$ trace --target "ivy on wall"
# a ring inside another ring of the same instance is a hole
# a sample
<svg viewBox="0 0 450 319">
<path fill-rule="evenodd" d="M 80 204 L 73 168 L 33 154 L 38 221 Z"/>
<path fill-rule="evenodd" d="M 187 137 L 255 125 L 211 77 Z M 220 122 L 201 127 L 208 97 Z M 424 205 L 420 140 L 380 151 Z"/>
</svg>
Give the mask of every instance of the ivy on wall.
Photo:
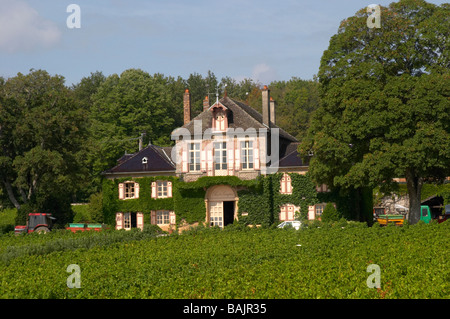
<svg viewBox="0 0 450 319">
<path fill-rule="evenodd" d="M 174 189 L 177 182 L 178 182 L 178 178 L 169 176 L 157 176 L 151 177 L 134 178 L 128 177 L 111 180 L 105 179 L 102 186 L 103 192 L 103 209 L 104 219 L 107 224 L 115 224 L 115 216 L 116 212 L 141 212 L 149 214 L 144 214 L 144 222 L 147 222 L 151 211 L 154 210 L 174 210 L 174 198 L 167 198 L 155 199 L 151 197 L 151 183 L 160 180 L 164 180 L 171 181 Z M 140 184 L 139 198 L 133 199 L 119 200 L 118 185 L 123 182 L 131 180 Z"/>
<path fill-rule="evenodd" d="M 311 179 L 308 174 L 302 175 L 290 172 L 292 187 L 292 194 L 280 194 L 280 181 L 282 177 L 282 172 L 265 176 L 261 176 L 253 180 L 242 180 L 235 176 L 210 177 L 204 176 L 193 182 L 185 182 L 176 177 L 162 176 L 134 178 L 129 177 L 103 181 L 103 207 L 104 219 L 107 224 L 115 224 L 115 212 L 144 212 L 144 223 L 149 223 L 150 214 L 151 210 L 175 210 L 177 224 L 201 222 L 205 221 L 206 216 L 205 197 L 208 188 L 215 185 L 228 185 L 235 188 L 239 197 L 238 208 L 238 216 L 239 222 L 248 225 L 270 225 L 279 220 L 280 207 L 285 204 L 292 204 L 300 207 L 300 215 L 296 218 L 307 219 L 308 206 L 320 203 L 336 203 L 339 214 L 346 219 L 355 219 L 353 203 L 357 200 L 352 192 L 343 193 L 338 190 L 322 193 L 317 193 L 315 184 Z M 119 200 L 118 193 L 118 184 L 132 179 L 140 185 L 140 195 L 138 199 Z M 172 181 L 172 198 L 151 199 L 151 184 L 158 180 Z M 368 203 L 365 214 L 371 214 L 371 202 L 362 198 L 363 201 Z"/>
<path fill-rule="evenodd" d="M 261 225 L 269 225 L 279 220 L 279 215 L 280 207 L 285 204 L 292 204 L 300 207 L 300 213 L 305 219 L 308 213 L 308 207 L 319 202 L 315 185 L 307 174 L 303 175 L 293 173 L 289 174 L 291 178 L 292 188 L 292 194 L 280 194 L 280 181 L 283 175 L 281 172 L 263 177 L 262 188 L 251 190 L 243 190 L 238 192 L 239 200 L 239 212 L 238 210 L 239 221 L 246 224 Z"/>
<path fill-rule="evenodd" d="M 235 176 L 212 177 L 204 176 L 193 182 L 183 182 L 178 177 L 161 176 L 147 177 L 136 178 L 126 177 L 113 180 L 104 179 L 103 184 L 103 210 L 105 222 L 109 224 L 115 224 L 115 216 L 116 212 L 144 212 L 144 223 L 148 223 L 151 210 L 172 210 L 176 212 L 176 216 L 177 224 L 184 222 L 191 223 L 200 222 L 204 221 L 206 217 L 205 196 L 208 188 L 215 185 L 228 185 L 232 187 L 243 187 L 254 190 L 260 188 L 261 179 L 251 180 L 242 180 Z M 172 198 L 155 199 L 151 198 L 151 183 L 160 180 L 172 181 Z M 119 183 L 132 180 L 140 185 L 139 198 L 133 199 L 119 200 L 118 187 Z"/>
</svg>

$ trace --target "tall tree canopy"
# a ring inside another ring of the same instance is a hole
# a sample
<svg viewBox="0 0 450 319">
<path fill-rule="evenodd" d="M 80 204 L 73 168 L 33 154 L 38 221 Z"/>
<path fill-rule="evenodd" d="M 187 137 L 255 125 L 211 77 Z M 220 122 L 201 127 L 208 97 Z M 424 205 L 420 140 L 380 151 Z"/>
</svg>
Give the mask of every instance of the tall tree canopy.
<svg viewBox="0 0 450 319">
<path fill-rule="evenodd" d="M 115 74 L 108 76 L 92 97 L 92 104 L 90 116 L 91 153 L 89 157 L 95 176 L 102 171 L 115 165 L 117 159 L 123 155 L 124 151 L 131 153 L 138 151 L 138 138 L 144 133 L 144 145 L 150 143 L 162 146 L 168 145 L 172 142 L 170 138 L 171 131 L 178 125 L 182 125 L 182 103 L 184 84 L 182 80 L 178 80 L 158 74 L 151 75 L 144 71 L 137 69 L 129 69 L 119 75 Z"/>
<path fill-rule="evenodd" d="M 288 81 L 277 81 L 270 84 L 271 95 L 276 102 L 276 124 L 281 127 L 294 136 L 300 141 L 304 138 L 309 128 L 311 115 L 316 111 L 319 106 L 319 100 L 318 82 L 315 80 L 304 80 L 294 77 Z"/>
<path fill-rule="evenodd" d="M 410 204 L 410 223 L 418 222 L 420 215 L 420 197 L 422 184 L 428 179 L 441 179 L 450 173 L 450 68 L 449 51 L 450 7 L 447 3 L 439 6 L 420 0 L 403 0 L 381 8 L 381 28 L 368 28 L 367 23 L 368 14 L 365 7 L 341 23 L 337 34 L 332 37 L 328 48 L 322 56 L 319 74 L 321 104 L 312 121 L 309 138 L 302 144 L 300 152 L 305 156 L 312 149 L 314 154 L 310 164 L 310 173 L 318 182 L 347 189 L 381 185 L 385 189 L 392 188 L 394 177 L 406 178 Z"/>
<path fill-rule="evenodd" d="M 76 191 L 78 186 L 78 179 L 85 174 L 80 156 L 83 152 L 83 143 L 86 138 L 86 114 L 76 108 L 72 93 L 64 84 L 64 78 L 60 76 L 50 76 L 47 72 L 40 70 L 32 71 L 27 75 L 20 74 L 1 83 L 0 92 L 0 187 L 3 188 L 16 208 L 26 203 L 41 203 L 47 201 L 51 198 L 55 201 L 66 199 L 70 202 L 70 195 Z"/>
</svg>

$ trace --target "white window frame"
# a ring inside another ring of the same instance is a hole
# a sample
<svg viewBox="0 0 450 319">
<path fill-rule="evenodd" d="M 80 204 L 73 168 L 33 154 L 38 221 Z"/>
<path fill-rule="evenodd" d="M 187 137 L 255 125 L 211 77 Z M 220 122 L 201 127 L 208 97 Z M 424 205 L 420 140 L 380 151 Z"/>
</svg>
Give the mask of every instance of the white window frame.
<svg viewBox="0 0 450 319">
<path fill-rule="evenodd" d="M 168 181 L 157 181 L 157 186 L 156 184 L 157 190 L 157 198 L 167 198 L 168 196 Z"/>
<path fill-rule="evenodd" d="M 127 212 L 123 214 L 123 229 L 128 230 L 132 229 L 131 228 L 131 213 Z"/>
<path fill-rule="evenodd" d="M 245 141 L 241 141 L 241 161 L 242 169 L 245 170 L 253 170 L 254 168 L 254 156 L 253 141 L 247 140 Z"/>
<path fill-rule="evenodd" d="M 321 204 L 316 204 L 314 207 L 314 211 L 316 219 L 318 217 L 321 217 L 323 213 L 323 211 L 326 205 L 326 203 L 319 203 Z"/>
<path fill-rule="evenodd" d="M 125 182 L 124 185 L 124 198 L 127 199 L 135 198 L 136 194 L 135 182 Z"/>
<path fill-rule="evenodd" d="M 200 171 L 201 169 L 201 162 L 200 153 L 201 155 L 200 143 L 196 142 L 198 143 L 189 143 L 189 171 L 196 172 Z"/>
<path fill-rule="evenodd" d="M 156 213 L 156 224 L 159 225 L 169 225 L 170 223 L 170 211 L 166 210 L 157 210 Z"/>
<path fill-rule="evenodd" d="M 214 142 L 213 147 L 214 145 L 214 169 L 217 170 L 227 170 L 227 142 L 223 141 L 219 141 L 221 142 Z"/>
</svg>

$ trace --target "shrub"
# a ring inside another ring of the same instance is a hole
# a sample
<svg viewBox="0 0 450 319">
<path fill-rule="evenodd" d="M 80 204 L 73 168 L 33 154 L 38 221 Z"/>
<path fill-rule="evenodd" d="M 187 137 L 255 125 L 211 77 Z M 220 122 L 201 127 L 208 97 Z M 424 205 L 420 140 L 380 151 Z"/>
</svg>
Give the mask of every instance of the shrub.
<svg viewBox="0 0 450 319">
<path fill-rule="evenodd" d="M 92 223 L 93 222 L 100 223 L 104 223 L 103 208 L 103 195 L 101 192 L 94 194 L 90 195 L 88 210 L 90 214 Z"/>
<path fill-rule="evenodd" d="M 74 213 L 74 215 L 73 222 L 76 223 L 87 222 L 91 220 L 91 218 L 89 208 L 89 204 L 84 204 L 80 205 L 72 205 L 72 209 Z"/>
<path fill-rule="evenodd" d="M 336 209 L 332 203 L 327 203 L 323 211 L 321 219 L 324 223 L 337 221 L 341 218 L 340 217 Z"/>
</svg>

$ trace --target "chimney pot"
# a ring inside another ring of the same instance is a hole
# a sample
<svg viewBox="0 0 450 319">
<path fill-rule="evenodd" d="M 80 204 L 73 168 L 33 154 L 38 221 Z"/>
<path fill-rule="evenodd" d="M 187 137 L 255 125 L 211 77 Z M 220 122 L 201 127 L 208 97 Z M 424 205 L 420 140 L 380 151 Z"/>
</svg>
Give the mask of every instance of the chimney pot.
<svg viewBox="0 0 450 319">
<path fill-rule="evenodd" d="M 268 85 L 264 85 L 264 89 L 262 91 L 262 107 L 263 123 L 269 127 L 270 127 L 270 120 L 271 122 L 270 115 L 270 91 L 267 86 Z"/>
<path fill-rule="evenodd" d="M 271 96 L 270 98 L 270 121 L 274 124 L 276 124 L 276 102 Z"/>
<path fill-rule="evenodd" d="M 205 99 L 203 101 L 203 111 L 207 110 L 207 108 L 208 110 L 210 106 L 209 104 L 209 100 L 208 96 L 205 96 Z"/>
<path fill-rule="evenodd" d="M 188 89 L 186 89 L 184 95 L 183 99 L 184 115 L 184 124 L 186 124 L 190 122 L 191 118 L 191 105 L 190 94 Z"/>
</svg>

